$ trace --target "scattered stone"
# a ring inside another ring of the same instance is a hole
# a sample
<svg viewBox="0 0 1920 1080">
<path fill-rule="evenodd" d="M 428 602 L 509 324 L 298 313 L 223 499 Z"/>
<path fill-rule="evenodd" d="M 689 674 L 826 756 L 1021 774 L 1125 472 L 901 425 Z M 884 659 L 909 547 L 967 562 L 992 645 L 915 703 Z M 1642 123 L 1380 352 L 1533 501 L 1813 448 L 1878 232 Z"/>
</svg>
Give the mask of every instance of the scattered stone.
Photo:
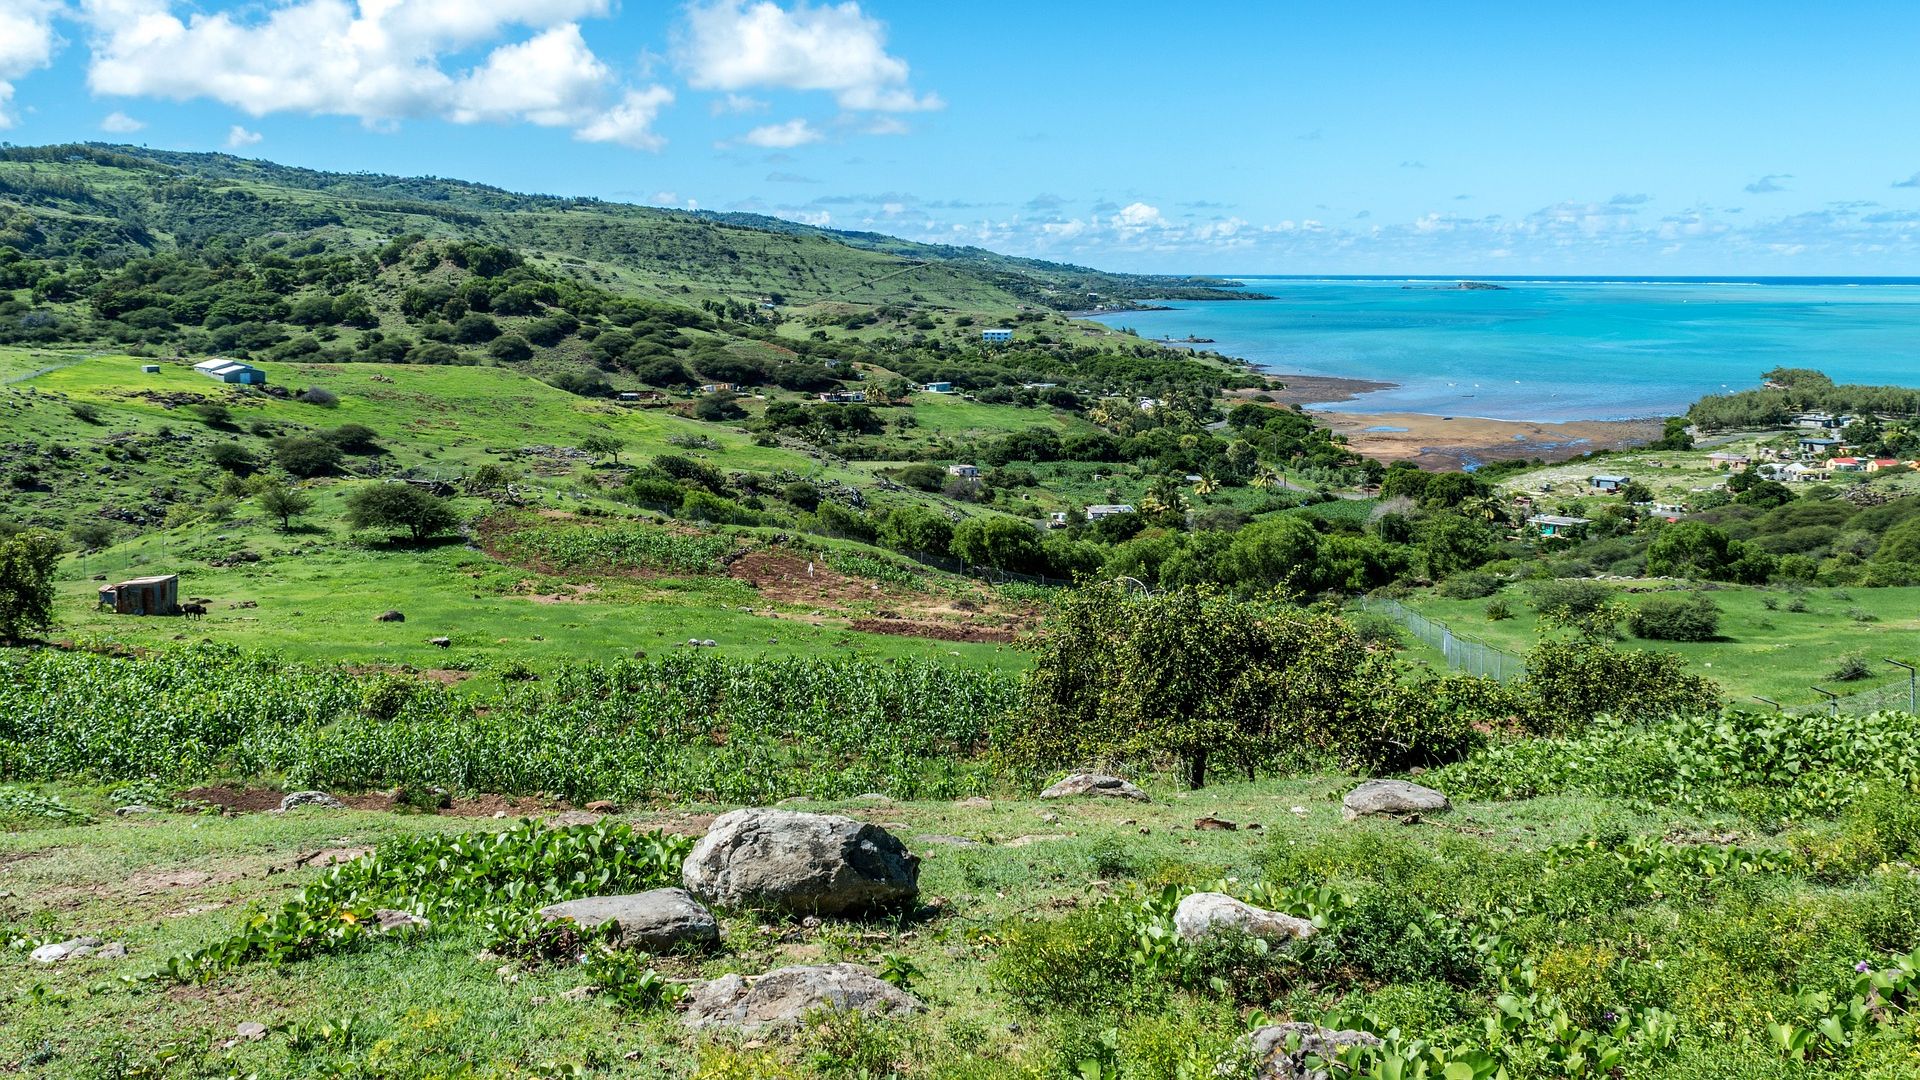
<svg viewBox="0 0 1920 1080">
<path fill-rule="evenodd" d="M 887 803 L 892 801 L 889 796 L 879 793 L 869 792 L 854 796 L 847 801 L 865 803 Z"/>
<path fill-rule="evenodd" d="M 546 824 L 553 828 L 563 828 L 584 825 L 593 825 L 602 821 L 603 815 L 582 810 L 572 810 L 558 813 L 546 819 Z"/>
<path fill-rule="evenodd" d="M 1042 811 L 1038 816 L 1039 820 L 1044 823 L 1051 825 L 1058 824 L 1061 820 L 1059 815 L 1049 812 Z"/>
<path fill-rule="evenodd" d="M 681 888 L 662 888 L 636 894 L 586 898 L 560 903 L 540 909 L 539 914 L 548 920 L 570 920 L 583 928 L 594 928 L 610 922 L 618 924 L 619 947 L 659 953 L 687 945 L 704 948 L 719 944 L 718 924 L 710 911 Z"/>
<path fill-rule="evenodd" d="M 1183 941 L 1196 942 L 1222 931 L 1238 932 L 1271 941 L 1308 938 L 1316 931 L 1311 922 L 1293 916 L 1256 907 L 1222 893 L 1203 892 L 1187 895 L 1177 905 L 1173 920 L 1176 931 Z"/>
<path fill-rule="evenodd" d="M 1347 821 L 1370 815 L 1403 817 L 1409 815 L 1438 813 L 1450 810 L 1452 805 L 1445 795 L 1432 789 L 1404 781 L 1375 779 L 1366 781 L 1348 793 L 1343 799 L 1344 815 Z"/>
<path fill-rule="evenodd" d="M 125 817 L 149 815 L 163 812 L 149 805 L 138 803 L 134 803 L 115 808 L 114 813 L 118 816 Z"/>
<path fill-rule="evenodd" d="M 590 985 L 585 985 L 567 990 L 558 995 L 559 1000 L 569 1002 L 580 1002 L 585 1001 L 601 991 L 598 986 Z"/>
<path fill-rule="evenodd" d="M 1038 843 L 1060 840 L 1070 839 L 1069 836 L 1058 834 L 1032 834 L 1019 836 L 1005 842 L 1003 846 L 1010 848 L 1019 848 Z"/>
<path fill-rule="evenodd" d="M 1327 1070 L 1308 1068 L 1308 1055 L 1330 1057 L 1344 1047 L 1381 1045 L 1381 1039 L 1369 1033 L 1349 1030 L 1332 1030 L 1301 1021 L 1259 1028 L 1249 1036 L 1255 1060 L 1254 1080 L 1330 1080 Z M 1289 1047 L 1297 1039 L 1298 1049 Z"/>
<path fill-rule="evenodd" d="M 852 964 L 790 966 L 751 978 L 732 973 L 694 986 L 688 995 L 684 1024 L 691 1029 L 727 1028 L 747 1032 L 799 1025 L 807 1015 L 821 1010 L 856 1011 L 875 1016 L 897 1016 L 921 1010 L 921 1001 L 874 976 L 869 970 Z"/>
<path fill-rule="evenodd" d="M 495 820 L 502 820 L 508 818 L 509 814 L 503 810 L 493 812 L 492 817 Z"/>
<path fill-rule="evenodd" d="M 585 804 L 583 809 L 589 812 L 605 814 L 614 813 L 617 809 L 616 804 L 610 800 L 595 800 Z"/>
<path fill-rule="evenodd" d="M 93 954 L 100 959 L 125 959 L 129 952 L 124 944 L 116 942 L 103 946 Z"/>
<path fill-rule="evenodd" d="M 251 1041 L 258 1041 L 266 1038 L 268 1034 L 267 1026 L 256 1021 L 246 1021 L 238 1024 L 235 1029 L 235 1033 L 239 1038 Z"/>
<path fill-rule="evenodd" d="M 375 617 L 377 622 L 397 623 L 404 622 L 406 618 L 404 614 L 397 610 L 388 610 Z"/>
<path fill-rule="evenodd" d="M 44 964 L 54 964 L 69 959 L 81 958 L 92 954 L 101 948 L 103 943 L 100 939 L 92 937 L 76 937 L 63 942 L 46 944 L 34 949 L 30 955 L 32 960 Z"/>
<path fill-rule="evenodd" d="M 309 790 L 287 793 L 280 802 L 279 810 L 283 812 L 302 807 L 318 807 L 332 809 L 344 808 L 344 804 L 339 799 L 325 792 Z"/>
<path fill-rule="evenodd" d="M 1214 816 L 1208 816 L 1197 819 L 1194 823 L 1194 829 L 1202 831 L 1236 831 L 1239 827 L 1236 823 Z"/>
<path fill-rule="evenodd" d="M 375 931 L 381 934 L 417 930 L 424 932 L 432 927 L 429 920 L 409 912 L 392 909 L 377 909 L 373 914 Z"/>
<path fill-rule="evenodd" d="M 941 846 L 964 847 L 975 847 L 980 846 L 979 842 L 962 837 L 938 834 L 919 835 L 915 839 L 921 844 Z"/>
<path fill-rule="evenodd" d="M 768 908 L 798 914 L 845 915 L 911 903 L 918 895 L 918 861 L 896 837 L 881 827 L 842 816 L 813 814 L 767 808 L 750 808 L 729 812 L 716 819 L 685 861 L 682 876 L 687 891 L 707 902 L 730 907 Z"/>
<path fill-rule="evenodd" d="M 990 809 L 993 805 L 993 800 L 980 796 L 975 796 L 959 800 L 956 805 L 960 807 L 972 809 Z"/>
<path fill-rule="evenodd" d="M 1039 798 L 1046 799 L 1087 796 L 1100 796 L 1122 798 L 1138 801 L 1152 801 L 1146 793 L 1134 785 L 1120 778 L 1097 773 L 1081 773 L 1068 776 L 1041 792 Z"/>
</svg>

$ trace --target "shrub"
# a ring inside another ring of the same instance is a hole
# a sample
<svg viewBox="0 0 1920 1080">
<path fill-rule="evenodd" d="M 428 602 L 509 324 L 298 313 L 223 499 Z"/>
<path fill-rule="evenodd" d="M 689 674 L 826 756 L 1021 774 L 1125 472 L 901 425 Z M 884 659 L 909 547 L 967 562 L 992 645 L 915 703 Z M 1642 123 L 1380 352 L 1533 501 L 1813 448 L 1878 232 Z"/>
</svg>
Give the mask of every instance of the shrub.
<svg viewBox="0 0 1920 1080">
<path fill-rule="evenodd" d="M 324 433 L 322 437 L 336 446 L 344 453 L 359 454 L 373 453 L 379 449 L 376 442 L 378 435 L 374 430 L 363 425 L 348 422 Z"/>
<path fill-rule="evenodd" d="M 214 445 L 209 451 L 208 458 L 213 465 L 234 474 L 245 475 L 255 470 L 258 464 L 250 451 L 237 442 L 222 442 Z"/>
<path fill-rule="evenodd" d="M 414 544 L 420 544 L 435 535 L 453 528 L 459 522 L 451 503 L 406 483 L 375 483 L 360 486 L 346 500 L 348 525 L 355 529 L 383 529 L 407 533 Z"/>
<path fill-rule="evenodd" d="M 61 545 L 51 532 L 28 530 L 0 540 L 0 641 L 18 642 L 28 635 L 44 631 L 52 626 L 54 594 L 53 575 L 61 554 Z"/>
<path fill-rule="evenodd" d="M 1842 658 L 1835 669 L 1828 674 L 1828 678 L 1833 681 L 1856 681 L 1869 678 L 1873 672 L 1865 656 L 1853 655 Z"/>
<path fill-rule="evenodd" d="M 1691 592 L 1682 594 L 1660 594 L 1648 598 L 1631 610 L 1627 617 L 1628 626 L 1635 635 L 1644 639 L 1686 642 L 1708 641 L 1717 636 L 1721 611 L 1717 604 L 1704 593 Z"/>
<path fill-rule="evenodd" d="M 101 423 L 101 417 L 99 409 L 94 404 L 83 402 L 75 402 L 68 405 L 69 413 L 84 423 L 95 425 Z"/>
<path fill-rule="evenodd" d="M 1467 571 L 1454 574 L 1443 581 L 1439 587 L 1440 594 L 1450 599 L 1465 600 L 1479 599 L 1492 596 L 1500 590 L 1502 582 L 1495 575 L 1479 571 Z"/>
<path fill-rule="evenodd" d="M 1508 600 L 1503 597 L 1497 597 L 1489 601 L 1486 607 L 1486 616 L 1490 622 L 1504 621 L 1514 617 L 1514 613 Z"/>
<path fill-rule="evenodd" d="M 337 471 L 342 461 L 342 451 L 331 440 L 310 436 L 289 436 L 275 441 L 272 446 L 275 463 L 289 474 L 303 479 L 328 475 Z"/>
<path fill-rule="evenodd" d="M 296 399 L 302 402 L 324 408 L 332 408 L 338 405 L 339 399 L 337 394 L 325 388 L 317 387 L 309 387 L 302 391 Z"/>
<path fill-rule="evenodd" d="M 1719 707 L 1719 688 L 1710 680 L 1686 672 L 1686 659 L 1672 653 L 1617 649 L 1597 640 L 1544 640 L 1529 653 L 1523 689 L 1532 702 L 1534 727 L 1546 730 L 1579 730 L 1600 716 L 1623 718 L 1653 718 L 1709 712 Z"/>
</svg>

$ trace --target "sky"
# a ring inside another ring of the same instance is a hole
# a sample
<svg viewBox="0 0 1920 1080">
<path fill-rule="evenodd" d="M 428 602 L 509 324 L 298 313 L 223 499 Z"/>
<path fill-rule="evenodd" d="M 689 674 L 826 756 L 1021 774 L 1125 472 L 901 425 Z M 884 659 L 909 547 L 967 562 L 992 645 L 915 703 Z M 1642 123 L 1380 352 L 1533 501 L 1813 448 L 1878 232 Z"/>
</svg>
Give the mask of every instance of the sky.
<svg viewBox="0 0 1920 1080">
<path fill-rule="evenodd" d="M 233 153 L 313 168 L 454 177 L 520 190 L 698 209 L 754 211 L 819 224 L 1140 272 L 1254 274 L 1920 275 L 1920 3 L 1906 2 L 1475 3 L 1109 2 L 696 0 L 683 4 L 609 0 L 0 0 L 0 138 L 23 145 L 86 140 Z"/>
</svg>

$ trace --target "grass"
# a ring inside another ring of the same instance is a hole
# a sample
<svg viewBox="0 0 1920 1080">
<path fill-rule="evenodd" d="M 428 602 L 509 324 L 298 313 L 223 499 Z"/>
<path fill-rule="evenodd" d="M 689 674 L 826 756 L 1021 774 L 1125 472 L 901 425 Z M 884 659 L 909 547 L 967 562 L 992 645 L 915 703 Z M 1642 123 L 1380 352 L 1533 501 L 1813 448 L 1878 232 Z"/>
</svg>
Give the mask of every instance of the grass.
<svg viewBox="0 0 1920 1080">
<path fill-rule="evenodd" d="M 1685 657 L 1695 670 L 1714 679 L 1736 702 L 1760 695 L 1790 705 L 1812 705 L 1825 699 L 1808 688 L 1817 684 L 1844 695 L 1905 682 L 1905 676 L 1880 661 L 1885 657 L 1914 661 L 1913 634 L 1920 626 L 1915 606 L 1920 600 L 1920 588 L 1830 589 L 1793 590 L 1728 586 L 1709 593 L 1723 611 L 1719 640 L 1697 643 L 1655 642 L 1629 638 L 1630 646 L 1671 652 Z M 1499 594 L 1514 616 L 1497 622 L 1485 617 L 1490 599 L 1459 601 L 1430 596 L 1409 601 L 1407 606 L 1466 635 L 1512 653 L 1524 654 L 1538 638 L 1539 625 L 1525 586 L 1511 586 Z M 1875 673 L 1871 679 L 1835 684 L 1828 678 L 1843 657 L 1865 655 Z M 1797 601 L 1805 605 L 1806 611 L 1789 610 Z M 1624 594 L 1621 599 L 1630 605 L 1636 597 Z M 1872 616 L 1861 622 L 1855 615 Z"/>
</svg>

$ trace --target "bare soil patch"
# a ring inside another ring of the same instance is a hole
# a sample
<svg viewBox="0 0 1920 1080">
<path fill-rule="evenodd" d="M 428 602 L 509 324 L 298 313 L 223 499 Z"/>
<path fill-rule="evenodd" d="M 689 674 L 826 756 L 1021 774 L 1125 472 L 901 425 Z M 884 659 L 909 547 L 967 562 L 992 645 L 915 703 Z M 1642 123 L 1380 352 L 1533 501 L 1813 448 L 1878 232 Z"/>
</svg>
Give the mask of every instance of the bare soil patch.
<svg viewBox="0 0 1920 1080">
<path fill-rule="evenodd" d="M 226 811 L 239 813 L 258 812 L 278 809 L 281 800 L 285 793 L 276 789 L 260 788 L 237 789 L 222 785 L 216 785 L 191 789 L 180 794 L 182 799 L 190 802 L 201 803 Z"/>
<path fill-rule="evenodd" d="M 1011 643 L 1017 634 L 1012 628 L 969 624 L 919 621 L 906 619 L 863 618 L 852 621 L 850 629 L 860 632 L 958 642 L 991 643 Z"/>
<path fill-rule="evenodd" d="M 746 582 L 772 601 L 797 604 L 847 602 L 873 599 L 884 594 L 876 583 L 848 577 L 832 570 L 822 561 L 776 551 L 754 551 L 742 555 L 732 561 L 727 570 L 728 576 Z"/>
</svg>

